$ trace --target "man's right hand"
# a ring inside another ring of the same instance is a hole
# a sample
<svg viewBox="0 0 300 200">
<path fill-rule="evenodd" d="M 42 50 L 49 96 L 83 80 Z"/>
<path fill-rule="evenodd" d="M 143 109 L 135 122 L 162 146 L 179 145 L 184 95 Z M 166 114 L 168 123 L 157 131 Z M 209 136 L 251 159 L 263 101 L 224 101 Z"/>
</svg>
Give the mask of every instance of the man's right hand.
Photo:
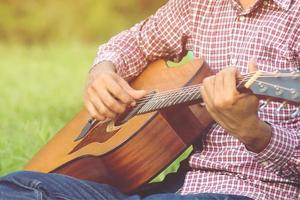
<svg viewBox="0 0 300 200">
<path fill-rule="evenodd" d="M 146 91 L 142 90 L 136 90 L 131 87 L 128 82 L 118 75 L 112 62 L 104 61 L 94 67 L 90 73 L 85 90 L 84 99 L 84 103 L 89 113 L 93 118 L 101 121 L 107 118 L 111 119 L 115 118 L 117 114 L 121 114 L 125 111 L 126 107 L 135 105 L 136 101 L 146 95 Z"/>
</svg>

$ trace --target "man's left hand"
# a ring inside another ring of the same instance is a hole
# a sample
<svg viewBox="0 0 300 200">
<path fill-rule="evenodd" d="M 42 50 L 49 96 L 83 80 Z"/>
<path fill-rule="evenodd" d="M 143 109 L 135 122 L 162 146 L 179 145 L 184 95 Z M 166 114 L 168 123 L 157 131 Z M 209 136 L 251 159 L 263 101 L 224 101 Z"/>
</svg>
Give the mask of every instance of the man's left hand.
<svg viewBox="0 0 300 200">
<path fill-rule="evenodd" d="M 258 118 L 258 108 L 259 102 L 256 96 L 249 94 L 243 94 L 238 91 L 236 87 L 237 79 L 239 72 L 235 67 L 230 67 L 221 71 L 215 75 L 204 79 L 203 83 L 200 90 L 207 109 L 216 122 L 222 126 L 226 131 L 241 141 L 250 150 L 257 153 L 263 150 L 268 145 L 271 138 L 271 127 L 263 121 Z M 250 61 L 248 66 L 251 73 L 258 69 L 254 60 Z"/>
</svg>

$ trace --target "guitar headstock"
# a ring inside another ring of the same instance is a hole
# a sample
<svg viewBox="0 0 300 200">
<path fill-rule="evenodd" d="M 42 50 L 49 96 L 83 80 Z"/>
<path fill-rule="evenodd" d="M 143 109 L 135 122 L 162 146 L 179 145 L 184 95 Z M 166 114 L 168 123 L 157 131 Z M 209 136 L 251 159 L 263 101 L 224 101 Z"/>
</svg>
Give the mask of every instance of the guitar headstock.
<svg viewBox="0 0 300 200">
<path fill-rule="evenodd" d="M 239 84 L 239 88 L 247 88 L 251 90 L 253 94 L 254 94 L 260 99 L 267 99 L 267 101 L 283 102 L 282 107 L 286 104 L 291 104 L 296 106 L 300 106 L 300 70 L 292 71 L 285 71 L 265 72 L 259 71 L 248 75 L 244 75 L 243 80 Z M 298 115 L 300 111 L 296 114 Z"/>
</svg>

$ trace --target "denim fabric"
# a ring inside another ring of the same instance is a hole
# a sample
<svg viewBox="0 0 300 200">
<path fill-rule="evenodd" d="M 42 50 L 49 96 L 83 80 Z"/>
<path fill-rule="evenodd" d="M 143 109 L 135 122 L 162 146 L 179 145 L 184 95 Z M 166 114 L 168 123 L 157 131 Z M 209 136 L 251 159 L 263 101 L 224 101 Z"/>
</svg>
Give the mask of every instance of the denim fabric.
<svg viewBox="0 0 300 200">
<path fill-rule="evenodd" d="M 175 193 L 168 193 L 154 194 L 149 196 L 143 197 L 139 195 L 134 195 L 128 196 L 120 192 L 116 189 L 108 185 L 95 183 L 96 182 L 85 181 L 62 175 L 56 174 L 45 174 L 36 172 L 20 171 L 8 175 L 4 177 L 0 178 L 0 199 L 3 200 L 95 200 L 93 199 L 102 200 L 154 200 L 201 200 L 205 199 L 220 200 L 245 200 L 250 198 L 240 196 L 217 194 L 207 194 L 187 195 L 183 196 Z"/>
<path fill-rule="evenodd" d="M 62 175 L 54 174 L 46 174 L 35 172 L 23 171 L 19 171 L 21 172 L 16 172 L 1 178 L 0 181 L 0 200 L 34 200 L 32 199 L 40 200 L 54 200 L 58 199 L 71 200 L 86 199 L 90 200 L 103 199 L 124 199 L 126 196 L 115 189 L 107 185 L 86 181 L 79 180 L 74 178 Z"/>
</svg>

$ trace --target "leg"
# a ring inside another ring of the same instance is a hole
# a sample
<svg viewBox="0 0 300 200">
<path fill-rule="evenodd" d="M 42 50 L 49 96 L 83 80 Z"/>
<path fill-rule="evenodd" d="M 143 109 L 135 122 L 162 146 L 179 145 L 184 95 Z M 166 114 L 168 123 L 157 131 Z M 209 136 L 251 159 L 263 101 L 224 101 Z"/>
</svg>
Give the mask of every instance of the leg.
<svg viewBox="0 0 300 200">
<path fill-rule="evenodd" d="M 234 195 L 220 194 L 206 193 L 190 195 L 182 195 L 170 193 L 166 193 L 164 194 L 156 194 L 145 197 L 143 200 L 251 200 L 253 199 L 243 196 Z M 129 197 L 125 200 L 135 200 L 130 198 L 132 197 Z"/>
<path fill-rule="evenodd" d="M 0 199 L 11 200 L 34 200 L 32 199 L 41 200 L 51 200 L 58 199 L 71 200 L 87 199 L 91 200 L 95 199 L 100 200 L 119 200 L 123 199 L 127 197 L 126 195 L 118 191 L 114 188 L 110 186 L 104 184 L 100 184 L 88 181 L 85 181 L 66 176 L 55 174 L 46 174 L 35 172 L 23 171 L 13 173 L 4 177 L 0 178 Z"/>
</svg>

